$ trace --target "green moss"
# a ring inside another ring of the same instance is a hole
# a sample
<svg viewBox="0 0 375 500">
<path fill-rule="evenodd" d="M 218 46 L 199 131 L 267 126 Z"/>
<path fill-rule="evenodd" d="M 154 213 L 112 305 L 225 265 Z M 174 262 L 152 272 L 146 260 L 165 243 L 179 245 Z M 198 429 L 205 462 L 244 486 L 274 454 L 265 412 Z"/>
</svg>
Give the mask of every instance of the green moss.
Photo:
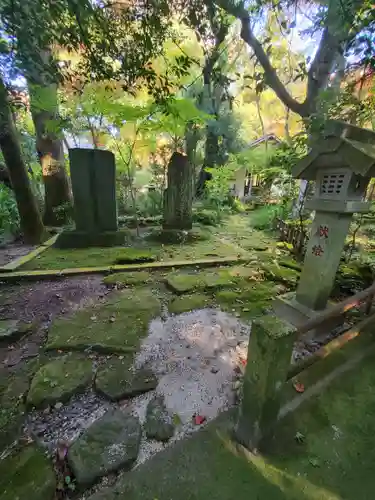
<svg viewBox="0 0 375 500">
<path fill-rule="evenodd" d="M 174 273 L 170 273 L 166 278 L 166 284 L 174 293 L 181 294 L 194 290 L 203 286 L 203 280 L 202 280 L 199 272 L 192 274 L 176 272 Z"/>
<path fill-rule="evenodd" d="M 206 240 L 210 238 L 210 233 L 204 230 L 199 227 L 194 227 L 193 229 L 188 231 L 184 230 L 172 230 L 156 229 L 150 232 L 147 236 L 147 240 L 158 243 L 167 244 L 190 244 L 195 243 Z"/>
<path fill-rule="evenodd" d="M 258 272 L 250 267 L 240 266 L 236 266 L 234 267 L 222 268 L 212 271 L 197 271 L 196 273 L 178 272 L 170 273 L 166 278 L 166 282 L 168 287 L 177 294 L 181 294 L 195 290 L 213 290 L 221 288 L 231 287 L 235 285 L 246 281 L 256 276 Z"/>
<path fill-rule="evenodd" d="M 110 266 L 123 254 L 125 247 L 112 247 L 108 248 L 96 248 L 74 249 L 64 249 L 50 248 L 40 255 L 40 256 L 23 266 L 22 269 L 32 269 L 36 270 L 43 269 L 49 269 L 60 270 L 68 268 Z"/>
<path fill-rule="evenodd" d="M 114 401 L 132 397 L 145 393 L 156 388 L 158 381 L 151 371 L 146 369 L 132 370 L 132 356 L 128 356 L 123 359 L 112 359 L 98 369 L 95 382 L 96 390 L 108 398 Z"/>
<path fill-rule="evenodd" d="M 230 245 L 214 240 L 209 232 L 204 232 L 205 238 L 201 237 L 203 232 L 199 231 L 200 236 L 192 241 L 181 240 L 175 244 L 163 244 L 150 242 L 147 248 L 144 248 L 144 241 L 139 242 L 140 247 L 116 247 L 100 248 L 66 249 L 50 248 L 31 261 L 21 267 L 22 270 L 45 270 L 49 269 L 60 270 L 71 268 L 110 267 L 115 263 L 126 263 L 149 262 L 159 260 L 165 262 L 177 260 L 195 260 L 213 257 L 235 257 L 236 253 Z M 239 252 L 241 257 L 247 256 L 245 252 Z"/>
<path fill-rule="evenodd" d="M 197 293 L 192 295 L 185 295 L 181 297 L 176 298 L 171 301 L 168 306 L 169 312 L 173 314 L 179 314 L 199 309 L 202 309 L 211 305 L 213 301 L 211 296 L 205 294 Z"/>
<path fill-rule="evenodd" d="M 256 317 L 264 315 L 270 307 L 272 299 L 278 294 L 273 283 L 263 282 L 265 283 L 259 283 L 255 281 L 247 283 L 247 284 L 236 289 L 228 290 L 221 290 L 215 293 L 215 300 L 223 310 L 230 312 L 235 312 L 245 319 L 252 319 Z"/>
<path fill-rule="evenodd" d="M 106 303 L 76 312 L 73 316 L 56 319 L 51 325 L 46 346 L 47 349 L 61 349 L 65 350 L 76 349 L 80 350 L 91 348 L 100 352 L 127 352 L 138 349 L 140 339 L 147 333 L 149 321 L 160 314 L 160 304 L 153 290 L 146 288 L 138 288 L 135 294 L 133 290 L 126 290 L 117 293 Z"/>
<path fill-rule="evenodd" d="M 56 481 L 52 465 L 43 452 L 34 446 L 29 446 L 18 453 L 0 461 L 0 496 L 1 500 L 53 500 L 55 496 Z"/>
<path fill-rule="evenodd" d="M 46 362 L 46 358 L 42 357 L 38 357 L 23 364 L 14 372 L 0 377 L 0 451 L 5 447 L 10 444 L 19 436 L 25 416 L 25 404 L 24 406 L 25 395 L 28 391 L 31 378 L 38 368 Z"/>
<path fill-rule="evenodd" d="M 302 269 L 302 265 L 297 262 L 293 260 L 289 259 L 281 259 L 283 260 L 279 260 L 278 263 L 280 266 L 295 270 L 296 271 L 300 272 Z"/>
<path fill-rule="evenodd" d="M 194 211 L 193 209 L 193 222 L 194 222 L 209 226 L 215 226 L 219 224 L 221 220 L 221 215 L 219 211 L 217 210 L 203 209 L 197 210 L 199 209 L 195 209 Z"/>
<path fill-rule="evenodd" d="M 117 264 L 126 264 L 146 262 L 152 262 L 158 259 L 157 251 L 153 250 L 146 249 L 128 248 L 124 248 L 122 252 L 115 258 L 114 263 Z"/>
<path fill-rule="evenodd" d="M 22 322 L 15 320 L 0 320 L 0 342 L 13 342 L 19 339 L 25 335 L 34 332 L 38 327 L 38 321 L 30 322 Z"/>
<path fill-rule="evenodd" d="M 292 287 L 296 285 L 300 275 L 298 271 L 281 266 L 277 263 L 267 263 L 262 266 L 265 274 L 268 279 L 286 284 Z"/>
<path fill-rule="evenodd" d="M 24 418 L 25 408 L 23 402 L 23 397 L 29 386 L 29 381 L 28 377 L 23 375 L 10 377 L 3 383 L 5 383 L 2 396 L 0 399 L 0 452 L 15 439 L 19 435 Z"/>
<path fill-rule="evenodd" d="M 81 392 L 88 386 L 92 378 L 92 361 L 76 355 L 68 355 L 52 361 L 40 368 L 33 378 L 27 398 L 27 406 L 39 408 L 51 405 L 59 401 L 65 402 L 74 394 Z"/>
<path fill-rule="evenodd" d="M 140 271 L 136 272 L 127 272 L 111 274 L 103 279 L 103 283 L 110 287 L 115 285 L 119 287 L 124 286 L 145 284 L 152 281 L 152 276 L 149 272 L 145 271 Z"/>
<path fill-rule="evenodd" d="M 281 241 L 279 242 L 277 242 L 276 247 L 280 249 L 284 249 L 292 252 L 294 248 L 293 245 L 293 244 L 287 242 Z"/>
<path fill-rule="evenodd" d="M 374 279 L 373 270 L 369 264 L 364 264 L 358 261 L 354 261 L 347 264 L 344 263 L 340 265 L 335 282 L 335 293 L 340 294 L 347 292 L 351 293 L 354 291 L 361 290 L 371 285 Z"/>
<path fill-rule="evenodd" d="M 188 439 L 182 440 L 158 454 L 144 464 L 119 479 L 115 486 L 94 495 L 90 500 L 112 500 L 125 498 L 129 500 L 178 499 L 183 500 L 213 498 L 217 500 L 341 500 L 373 499 L 375 467 L 375 449 L 371 445 L 375 431 L 375 422 L 373 416 L 375 409 L 375 384 L 374 357 L 364 361 L 344 377 L 338 377 L 332 385 L 324 389 L 295 411 L 277 428 L 270 452 L 253 454 L 236 446 L 231 439 L 231 430 L 237 418 L 237 411 L 224 414 Z M 296 438 L 297 431 L 305 438 L 302 444 Z"/>
</svg>

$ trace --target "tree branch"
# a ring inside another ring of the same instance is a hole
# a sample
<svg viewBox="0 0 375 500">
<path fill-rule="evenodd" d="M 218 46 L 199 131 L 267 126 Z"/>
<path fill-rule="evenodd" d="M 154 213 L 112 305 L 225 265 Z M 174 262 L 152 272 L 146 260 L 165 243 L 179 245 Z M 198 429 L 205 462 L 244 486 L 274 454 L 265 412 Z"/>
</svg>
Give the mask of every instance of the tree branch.
<svg viewBox="0 0 375 500">
<path fill-rule="evenodd" d="M 267 54 L 263 48 L 261 43 L 255 35 L 251 25 L 250 14 L 246 9 L 242 0 L 214 0 L 217 5 L 241 21 L 241 37 L 253 50 L 256 57 L 264 70 L 266 84 L 273 89 L 276 94 L 286 107 L 303 117 L 309 117 L 314 110 L 315 103 L 319 93 L 327 84 L 337 57 L 340 53 L 342 44 L 346 39 L 348 34 L 345 27 L 340 25 L 330 30 L 326 24 L 317 51 L 308 73 L 307 91 L 305 100 L 301 103 L 294 99 L 278 76 Z M 341 23 L 336 18 L 336 25 Z M 332 11 L 330 18 L 335 14 Z"/>
<path fill-rule="evenodd" d="M 330 33 L 328 27 L 326 26 L 323 31 L 322 37 L 318 49 L 308 72 L 307 93 L 305 102 L 308 108 L 313 101 L 317 98 L 320 90 L 326 87 L 333 68 L 337 58 L 340 53 L 341 45 L 339 39 L 334 35 Z"/>
<path fill-rule="evenodd" d="M 242 39 L 252 48 L 257 59 L 262 66 L 265 72 L 266 82 L 274 91 L 281 101 L 289 108 L 293 111 L 304 117 L 305 109 L 304 103 L 300 103 L 292 97 L 278 76 L 269 58 L 258 39 L 256 37 L 251 26 L 250 15 L 241 2 L 236 2 L 232 0 L 215 0 L 215 3 L 227 12 L 240 20 L 242 25 L 241 34 Z"/>
</svg>

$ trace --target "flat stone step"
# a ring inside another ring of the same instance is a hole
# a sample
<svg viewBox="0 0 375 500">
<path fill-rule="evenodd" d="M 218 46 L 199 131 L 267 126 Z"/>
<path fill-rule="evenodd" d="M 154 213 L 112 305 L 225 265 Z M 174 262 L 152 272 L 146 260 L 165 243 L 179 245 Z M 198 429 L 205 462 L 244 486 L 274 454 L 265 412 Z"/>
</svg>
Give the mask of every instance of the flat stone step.
<svg viewBox="0 0 375 500">
<path fill-rule="evenodd" d="M 87 486 L 96 482 L 100 477 L 123 468 L 130 468 L 137 458 L 139 450 L 141 437 L 141 426 L 138 419 L 130 415 L 126 415 L 119 410 L 110 410 L 102 417 L 95 422 L 73 443 L 68 452 L 68 461 L 79 485 Z"/>
<path fill-rule="evenodd" d="M 131 367 L 133 358 L 129 356 L 124 359 L 113 359 L 109 361 L 103 366 L 98 369 L 95 382 L 95 387 L 98 392 L 113 401 L 119 400 L 136 396 L 157 388 L 158 380 L 150 370 L 144 369 L 133 371 Z"/>
<path fill-rule="evenodd" d="M 55 498 L 56 481 L 53 469 L 52 464 L 41 450 L 34 446 L 28 446 L 20 451 L 20 452 L 0 461 L 0 500 L 51 500 Z"/>
<path fill-rule="evenodd" d="M 76 355 L 67 355 L 50 362 L 40 368 L 33 378 L 27 398 L 27 406 L 39 408 L 54 404 L 57 402 L 66 402 L 72 395 L 83 391 L 89 384 L 92 378 L 92 362 L 82 356 Z"/>
</svg>

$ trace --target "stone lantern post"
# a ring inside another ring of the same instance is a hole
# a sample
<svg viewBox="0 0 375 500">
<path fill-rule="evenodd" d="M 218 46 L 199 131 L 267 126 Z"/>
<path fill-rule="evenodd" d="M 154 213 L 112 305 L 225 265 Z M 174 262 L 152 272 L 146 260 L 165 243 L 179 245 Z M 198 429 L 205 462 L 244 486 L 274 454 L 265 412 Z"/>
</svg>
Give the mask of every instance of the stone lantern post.
<svg viewBox="0 0 375 500">
<path fill-rule="evenodd" d="M 340 122 L 332 121 L 327 123 L 323 137 L 315 143 L 310 151 L 292 170 L 293 177 L 317 182 L 314 197 L 306 203 L 306 209 L 315 210 L 315 216 L 312 226 L 300 280 L 295 294 L 287 294 L 275 300 L 274 309 L 277 315 L 297 327 L 327 307 L 345 242 L 354 213 L 369 212 L 370 204 L 364 201 L 366 190 L 371 177 L 375 176 L 375 133 Z"/>
</svg>

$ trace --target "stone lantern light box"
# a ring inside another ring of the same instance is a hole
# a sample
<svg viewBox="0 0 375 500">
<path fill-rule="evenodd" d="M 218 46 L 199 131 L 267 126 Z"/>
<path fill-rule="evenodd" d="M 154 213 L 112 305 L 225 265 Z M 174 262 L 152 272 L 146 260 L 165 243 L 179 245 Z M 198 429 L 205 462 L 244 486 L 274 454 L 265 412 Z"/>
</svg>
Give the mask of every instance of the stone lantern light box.
<svg viewBox="0 0 375 500">
<path fill-rule="evenodd" d="M 330 122 L 322 139 L 316 142 L 311 151 L 293 168 L 292 177 L 316 181 L 315 197 L 307 203 L 307 208 L 318 210 L 336 211 L 338 207 L 345 208 L 345 212 L 359 212 L 368 210 L 368 205 L 357 204 L 363 201 L 369 181 L 375 174 L 375 133 L 367 130 L 338 122 Z"/>
<path fill-rule="evenodd" d="M 326 307 L 330 296 L 352 218 L 354 213 L 368 212 L 371 204 L 365 201 L 366 190 L 371 178 L 375 176 L 375 135 L 372 131 L 335 121 L 329 121 L 321 138 L 315 142 L 309 153 L 297 163 L 292 171 L 292 177 L 315 181 L 315 193 L 312 199 L 305 202 L 306 208 L 315 211 L 300 280 L 295 294 L 276 299 L 274 306 L 275 312 L 297 326 Z"/>
</svg>

